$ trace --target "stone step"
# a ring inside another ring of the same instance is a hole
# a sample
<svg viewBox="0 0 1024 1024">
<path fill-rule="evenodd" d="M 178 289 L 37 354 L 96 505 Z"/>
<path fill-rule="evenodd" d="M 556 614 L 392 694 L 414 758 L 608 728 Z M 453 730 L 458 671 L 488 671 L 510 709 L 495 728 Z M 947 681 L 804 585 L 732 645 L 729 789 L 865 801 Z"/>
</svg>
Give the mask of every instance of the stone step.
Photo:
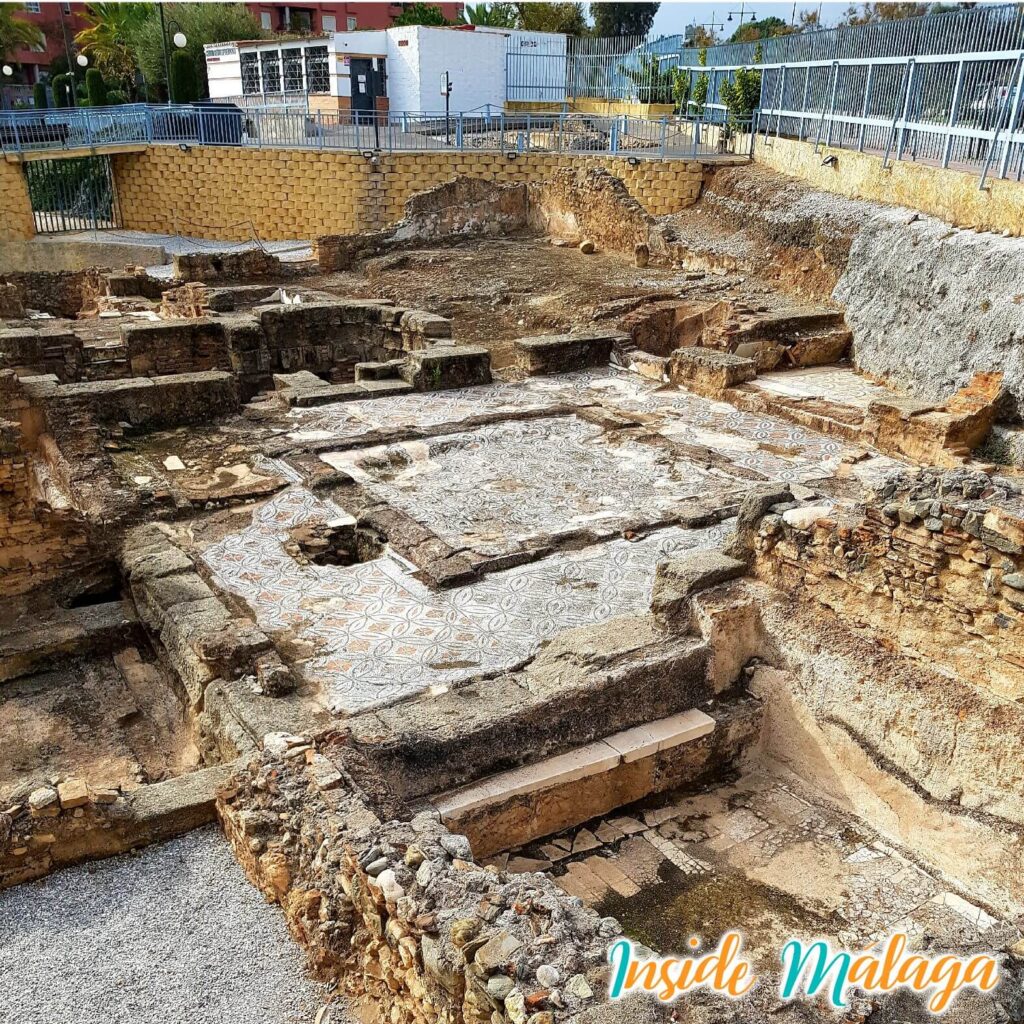
<svg viewBox="0 0 1024 1024">
<path fill-rule="evenodd" d="M 664 780 L 692 770 L 692 764 L 702 764 L 711 757 L 712 743 L 707 741 L 700 753 L 689 756 L 679 749 L 711 736 L 716 731 L 716 720 L 697 708 L 627 729 L 569 751 L 477 781 L 429 799 L 447 827 L 467 835 L 478 858 L 528 842 L 634 802 L 660 790 Z"/>
</svg>

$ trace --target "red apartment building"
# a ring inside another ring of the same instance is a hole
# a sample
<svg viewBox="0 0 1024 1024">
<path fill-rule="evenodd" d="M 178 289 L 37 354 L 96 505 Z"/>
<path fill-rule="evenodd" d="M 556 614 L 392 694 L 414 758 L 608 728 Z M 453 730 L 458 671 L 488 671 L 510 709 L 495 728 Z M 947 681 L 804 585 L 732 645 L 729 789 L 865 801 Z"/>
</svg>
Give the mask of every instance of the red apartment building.
<svg viewBox="0 0 1024 1024">
<path fill-rule="evenodd" d="M 35 83 L 58 55 L 66 55 L 68 48 L 72 45 L 75 34 L 87 26 L 81 15 L 87 4 L 80 2 L 23 2 L 23 9 L 16 14 L 17 18 L 37 26 L 44 33 L 45 45 L 38 50 L 20 49 L 6 55 L 6 63 L 21 66 L 20 80 L 29 84 Z"/>
<path fill-rule="evenodd" d="M 402 12 L 406 5 L 402 3 L 385 3 L 365 2 L 281 4 L 256 2 L 246 4 L 265 30 L 279 32 L 285 31 L 299 34 L 388 28 Z M 436 4 L 449 22 L 462 23 L 464 3 L 442 2 Z"/>
</svg>

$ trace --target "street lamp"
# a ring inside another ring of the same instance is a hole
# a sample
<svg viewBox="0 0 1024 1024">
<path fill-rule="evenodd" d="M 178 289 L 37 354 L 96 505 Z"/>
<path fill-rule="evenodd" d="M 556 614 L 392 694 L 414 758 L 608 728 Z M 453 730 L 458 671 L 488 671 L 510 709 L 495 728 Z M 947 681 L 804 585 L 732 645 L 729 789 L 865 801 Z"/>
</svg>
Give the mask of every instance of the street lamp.
<svg viewBox="0 0 1024 1024">
<path fill-rule="evenodd" d="M 4 76 L 9 77 L 13 76 L 13 67 L 9 64 L 4 64 L 2 67 L 2 72 Z"/>
<path fill-rule="evenodd" d="M 87 56 L 83 53 L 79 53 L 76 57 L 76 62 L 78 66 L 84 69 L 88 66 L 89 61 Z"/>
<path fill-rule="evenodd" d="M 165 24 L 164 18 L 163 3 L 157 3 L 160 15 L 161 37 L 168 94 L 168 105 L 171 105 L 173 101 L 169 58 L 168 39 L 167 32 L 173 29 L 175 30 L 172 39 L 174 46 L 179 49 L 184 49 L 187 44 L 187 38 L 178 23 L 174 19 Z"/>
</svg>

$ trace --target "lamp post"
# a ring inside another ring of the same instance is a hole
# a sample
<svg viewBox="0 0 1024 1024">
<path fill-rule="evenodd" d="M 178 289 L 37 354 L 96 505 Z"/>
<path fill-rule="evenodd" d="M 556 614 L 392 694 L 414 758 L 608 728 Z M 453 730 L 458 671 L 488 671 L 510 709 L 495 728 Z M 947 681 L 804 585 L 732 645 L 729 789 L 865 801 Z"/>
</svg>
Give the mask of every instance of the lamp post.
<svg viewBox="0 0 1024 1024">
<path fill-rule="evenodd" d="M 172 86 L 170 70 L 168 40 L 167 35 L 168 31 L 175 29 L 172 40 L 175 47 L 182 50 L 187 44 L 187 39 L 179 24 L 173 19 L 165 24 L 164 16 L 163 3 L 157 3 L 160 15 L 161 38 L 168 94 L 168 105 L 173 104 Z"/>
</svg>

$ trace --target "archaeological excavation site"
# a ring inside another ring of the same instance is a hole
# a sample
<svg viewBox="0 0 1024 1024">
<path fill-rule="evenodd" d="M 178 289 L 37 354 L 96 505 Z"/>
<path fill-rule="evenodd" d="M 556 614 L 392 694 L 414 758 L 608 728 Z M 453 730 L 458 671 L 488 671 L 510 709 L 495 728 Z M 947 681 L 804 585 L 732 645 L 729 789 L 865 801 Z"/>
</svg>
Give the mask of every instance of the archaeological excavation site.
<svg viewBox="0 0 1024 1024">
<path fill-rule="evenodd" d="M 364 155 L 207 145 L 124 147 L 108 156 L 122 223 L 89 238 L 38 231 L 20 154 L 0 168 L 0 768 L 0 1020 L 18 1022 L 417 1024 L 925 1024 L 1021 1024 L 1024 1006 L 1024 193 L 1017 181 L 905 161 L 788 138 L 773 125 L 748 156 L 721 151 L 676 160 L 539 152 Z M 898 931 L 926 956 L 995 957 L 1000 985 L 960 991 L 941 1018 L 915 992 L 848 989 L 842 1005 L 781 995 L 779 949 L 793 938 L 866 951 Z M 736 930 L 761 981 L 743 1000 L 699 990 L 668 1004 L 641 993 L 611 1000 L 609 948 L 624 936 L 644 958 L 708 949 Z M 246 208 L 263 241 L 255 245 L 224 228 Z"/>
</svg>

